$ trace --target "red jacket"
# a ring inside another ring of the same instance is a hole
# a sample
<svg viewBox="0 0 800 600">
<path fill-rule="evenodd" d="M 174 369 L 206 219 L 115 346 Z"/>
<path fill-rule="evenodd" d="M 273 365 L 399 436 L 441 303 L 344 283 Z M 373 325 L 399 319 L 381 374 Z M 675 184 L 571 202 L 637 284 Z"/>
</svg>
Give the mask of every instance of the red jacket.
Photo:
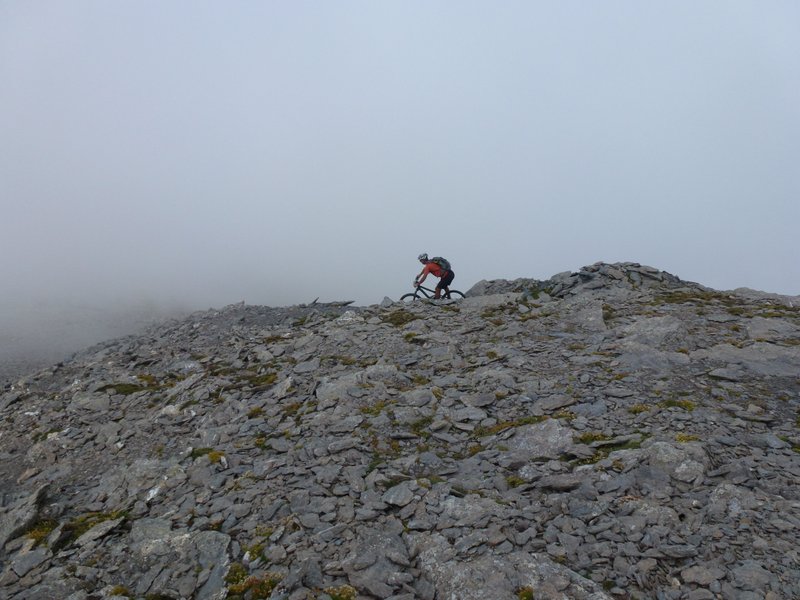
<svg viewBox="0 0 800 600">
<path fill-rule="evenodd" d="M 425 266 L 422 272 L 422 278 L 426 277 L 428 273 L 440 278 L 445 274 L 445 271 L 436 263 L 432 261 L 428 261 Z"/>
</svg>

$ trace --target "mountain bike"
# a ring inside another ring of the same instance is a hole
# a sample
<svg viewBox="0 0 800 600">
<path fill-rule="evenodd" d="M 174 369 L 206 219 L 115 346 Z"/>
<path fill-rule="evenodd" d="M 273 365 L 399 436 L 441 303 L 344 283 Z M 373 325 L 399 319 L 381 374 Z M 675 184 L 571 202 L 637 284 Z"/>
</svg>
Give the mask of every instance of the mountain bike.
<svg viewBox="0 0 800 600">
<path fill-rule="evenodd" d="M 433 299 L 435 294 L 435 290 L 420 285 L 416 287 L 415 291 L 404 295 L 400 299 L 401 302 L 408 302 L 425 299 Z M 452 289 L 448 293 L 444 291 L 440 299 L 460 299 L 466 296 L 460 291 Z"/>
</svg>

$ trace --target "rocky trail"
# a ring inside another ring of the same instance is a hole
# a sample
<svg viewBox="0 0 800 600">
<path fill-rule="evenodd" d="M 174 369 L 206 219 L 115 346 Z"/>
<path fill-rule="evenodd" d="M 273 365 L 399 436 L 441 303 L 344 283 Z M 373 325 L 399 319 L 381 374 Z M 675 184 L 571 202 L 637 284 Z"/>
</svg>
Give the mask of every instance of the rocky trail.
<svg viewBox="0 0 800 600">
<path fill-rule="evenodd" d="M 97 345 L 60 364 L 19 379 L 0 393 L 0 598 L 11 600 L 168 599 L 396 600 L 669 599 L 787 599 L 800 597 L 800 299 L 745 291 L 719 292 L 637 263 L 597 264 L 549 279 L 480 282 L 460 301 L 396 303 L 357 308 L 337 303 L 281 308 L 235 305 L 151 328 L 146 334 Z"/>
</svg>

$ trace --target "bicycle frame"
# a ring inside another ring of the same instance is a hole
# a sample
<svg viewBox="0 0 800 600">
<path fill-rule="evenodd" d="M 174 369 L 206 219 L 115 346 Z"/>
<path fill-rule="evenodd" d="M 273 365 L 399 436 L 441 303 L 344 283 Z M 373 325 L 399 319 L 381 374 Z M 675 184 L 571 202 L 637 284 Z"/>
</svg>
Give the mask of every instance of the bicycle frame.
<svg viewBox="0 0 800 600">
<path fill-rule="evenodd" d="M 418 285 L 412 294 L 418 294 L 425 297 L 427 299 L 431 299 L 435 298 L 435 290 L 421 285 Z M 452 289 L 448 292 L 442 291 L 441 299 L 455 299 L 464 298 L 464 293 L 454 289 Z"/>
<path fill-rule="evenodd" d="M 432 298 L 435 294 L 435 290 L 426 287 L 421 285 L 418 285 L 415 290 L 423 295 L 427 298 Z"/>
<path fill-rule="evenodd" d="M 403 295 L 400 299 L 401 302 L 426 299 L 435 299 L 435 290 L 421 285 L 417 285 L 414 291 Z M 454 289 L 450 289 L 449 292 L 443 292 L 441 299 L 448 300 L 454 300 L 463 299 L 465 296 L 463 292 Z"/>
</svg>

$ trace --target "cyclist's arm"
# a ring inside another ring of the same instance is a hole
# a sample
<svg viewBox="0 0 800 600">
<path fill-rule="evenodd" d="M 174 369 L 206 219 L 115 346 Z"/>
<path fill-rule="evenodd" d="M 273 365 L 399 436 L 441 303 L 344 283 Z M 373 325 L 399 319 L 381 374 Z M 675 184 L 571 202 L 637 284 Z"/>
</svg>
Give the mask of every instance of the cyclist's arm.
<svg viewBox="0 0 800 600">
<path fill-rule="evenodd" d="M 427 275 L 430 271 L 430 269 L 428 265 L 427 264 L 416 278 L 415 276 L 415 284 L 417 285 L 421 285 L 424 281 L 426 279 Z"/>
</svg>

